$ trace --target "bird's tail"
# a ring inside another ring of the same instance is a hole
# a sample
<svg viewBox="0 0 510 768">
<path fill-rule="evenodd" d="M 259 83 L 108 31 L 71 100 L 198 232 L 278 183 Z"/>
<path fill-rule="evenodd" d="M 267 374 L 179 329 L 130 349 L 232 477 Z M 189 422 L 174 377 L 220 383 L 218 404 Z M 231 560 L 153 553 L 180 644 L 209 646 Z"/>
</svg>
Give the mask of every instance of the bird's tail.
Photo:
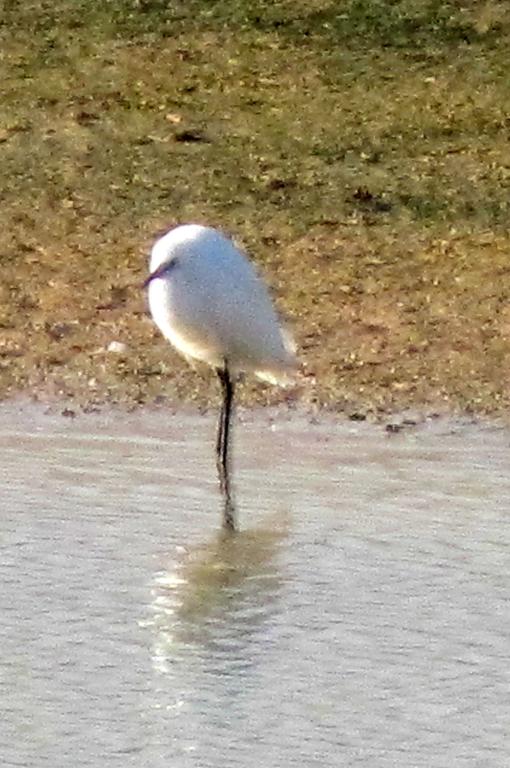
<svg viewBox="0 0 510 768">
<path fill-rule="evenodd" d="M 296 383 L 297 377 L 299 371 L 297 361 L 295 365 L 287 367 L 277 368 L 272 367 L 267 369 L 257 370 L 255 374 L 257 378 L 268 383 L 285 387 L 294 385 Z"/>
<path fill-rule="evenodd" d="M 281 360 L 276 361 L 272 360 L 266 366 L 262 366 L 255 371 L 255 375 L 260 379 L 276 385 L 285 386 L 292 386 L 296 381 L 300 368 L 300 364 L 296 354 L 297 348 L 292 335 L 287 329 L 282 328 L 281 331 L 284 353 Z"/>
</svg>

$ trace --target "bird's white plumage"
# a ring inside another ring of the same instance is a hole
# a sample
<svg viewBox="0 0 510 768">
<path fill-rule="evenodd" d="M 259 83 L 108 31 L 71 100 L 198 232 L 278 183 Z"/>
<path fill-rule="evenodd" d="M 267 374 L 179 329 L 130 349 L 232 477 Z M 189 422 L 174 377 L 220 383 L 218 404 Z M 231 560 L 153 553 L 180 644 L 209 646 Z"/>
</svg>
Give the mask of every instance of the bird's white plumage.
<svg viewBox="0 0 510 768">
<path fill-rule="evenodd" d="M 216 368 L 226 367 L 234 375 L 242 371 L 251 372 L 260 378 L 275 382 L 284 382 L 296 368 L 294 345 L 287 333 L 282 330 L 266 287 L 247 258 L 237 249 L 231 241 L 215 229 L 198 225 L 182 225 L 170 231 L 156 242 L 152 250 L 150 265 L 151 274 L 160 270 L 161 276 L 153 278 L 149 285 L 149 305 L 154 320 L 166 338 L 186 357 L 202 361 Z"/>
</svg>

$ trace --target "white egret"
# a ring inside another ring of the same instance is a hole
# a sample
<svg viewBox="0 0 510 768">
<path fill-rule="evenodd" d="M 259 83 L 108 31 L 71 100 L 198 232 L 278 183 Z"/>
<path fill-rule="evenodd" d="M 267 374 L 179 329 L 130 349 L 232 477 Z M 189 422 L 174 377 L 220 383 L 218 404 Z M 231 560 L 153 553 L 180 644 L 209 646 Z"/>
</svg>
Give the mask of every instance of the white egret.
<svg viewBox="0 0 510 768">
<path fill-rule="evenodd" d="M 231 240 L 213 228 L 190 224 L 172 229 L 155 243 L 150 257 L 150 274 L 145 283 L 148 288 L 149 306 L 155 323 L 171 344 L 191 362 L 195 360 L 206 363 L 215 369 L 220 381 L 223 397 L 217 431 L 216 454 L 220 488 L 224 498 L 224 527 L 235 530 L 235 513 L 230 484 L 230 425 L 236 379 L 241 372 L 246 372 L 273 383 L 286 383 L 298 367 L 293 341 L 281 327 L 266 287 L 245 255 L 236 248 Z"/>
</svg>

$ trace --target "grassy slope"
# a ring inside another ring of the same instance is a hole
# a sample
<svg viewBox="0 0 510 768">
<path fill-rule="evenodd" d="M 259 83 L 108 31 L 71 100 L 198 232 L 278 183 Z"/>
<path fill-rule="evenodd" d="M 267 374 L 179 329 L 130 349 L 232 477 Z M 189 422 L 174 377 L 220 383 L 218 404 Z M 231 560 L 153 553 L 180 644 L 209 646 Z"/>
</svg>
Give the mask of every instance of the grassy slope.
<svg viewBox="0 0 510 768">
<path fill-rule="evenodd" d="M 53 2 L 5 3 L 0 21 L 0 76 L 5 91 L 0 119 L 0 195 L 0 392 L 5 395 L 22 388 L 87 401 L 141 402 L 165 394 L 206 402 L 215 390 L 213 382 L 192 377 L 150 326 L 139 286 L 153 234 L 179 221 L 198 220 L 225 227 L 253 253 L 274 286 L 282 308 L 292 317 L 310 375 L 296 396 L 334 407 L 375 410 L 439 403 L 474 411 L 502 411 L 510 400 L 510 266 L 508 261 L 510 85 L 508 62 L 510 23 L 507 3 L 357 0 L 338 2 L 197 2 L 57 0 Z M 128 357 L 105 353 L 104 347 L 113 339 L 129 344 Z M 269 390 L 256 397 L 277 399 L 282 395 Z M 191 130 L 198 141 L 183 140 Z M 248 387 L 246 401 L 257 395 Z"/>
</svg>

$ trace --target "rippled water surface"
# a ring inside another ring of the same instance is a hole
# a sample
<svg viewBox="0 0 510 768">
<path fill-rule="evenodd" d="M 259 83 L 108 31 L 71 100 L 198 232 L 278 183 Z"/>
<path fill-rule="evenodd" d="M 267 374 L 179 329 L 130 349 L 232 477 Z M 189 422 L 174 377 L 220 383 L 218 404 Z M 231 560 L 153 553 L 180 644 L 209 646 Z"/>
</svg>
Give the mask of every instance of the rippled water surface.
<svg viewBox="0 0 510 768">
<path fill-rule="evenodd" d="M 64 418 L 12 407 L 1 412 L 0 439 L 1 512 L 0 523 L 0 753 L 2 766 L 201 768 L 263 768 L 365 766 L 372 768 L 499 768 L 509 764 L 510 617 L 509 430 L 443 421 L 389 436 L 381 427 L 328 420 L 313 425 L 300 416 L 247 415 L 236 426 L 236 486 L 242 532 L 232 539 L 221 535 L 213 453 L 214 418 L 167 413 Z"/>
</svg>

